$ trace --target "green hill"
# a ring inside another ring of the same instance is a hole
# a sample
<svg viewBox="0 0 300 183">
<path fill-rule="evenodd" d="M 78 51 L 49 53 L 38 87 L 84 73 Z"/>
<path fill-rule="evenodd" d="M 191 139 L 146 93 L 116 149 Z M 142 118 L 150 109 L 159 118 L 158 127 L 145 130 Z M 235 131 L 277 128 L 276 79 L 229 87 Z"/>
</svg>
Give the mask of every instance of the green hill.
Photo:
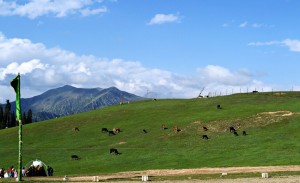
<svg viewBox="0 0 300 183">
<path fill-rule="evenodd" d="M 257 166 L 264 165 L 300 165 L 300 122 L 300 92 L 286 92 L 284 93 L 271 93 L 239 94 L 218 97 L 198 99 L 171 99 L 152 101 L 142 101 L 121 105 L 117 105 L 75 115 L 23 126 L 23 159 L 24 165 L 31 160 L 38 159 L 53 167 L 56 175 L 88 175 L 135 170 L 157 169 L 174 168 L 172 169 L 203 167 Z M 17 166 L 18 156 L 18 128 L 11 128 L 0 131 L 1 140 L 0 149 L 0 167 Z M 104 127 L 111 129 L 117 127 L 123 131 L 113 136 L 109 136 L 100 129 Z M 234 126 L 240 136 L 235 136 L 227 130 L 229 126 Z M 117 148 L 122 154 L 117 156 L 109 153 L 111 147 Z M 71 160 L 71 155 L 78 155 L 81 160 Z M 177 126 L 181 131 L 176 133 L 172 130 L 173 126 Z M 208 134 L 209 140 L 202 139 L 202 134 Z M 201 126 L 207 126 L 209 130 L 204 132 Z M 73 127 L 78 127 L 80 131 L 72 131 Z M 247 132 L 246 136 L 241 135 L 243 130 Z M 222 109 L 217 109 L 217 105 L 221 105 Z M 161 125 L 165 125 L 166 129 L 161 129 Z M 144 133 L 142 129 L 146 129 L 148 133 Z"/>
</svg>

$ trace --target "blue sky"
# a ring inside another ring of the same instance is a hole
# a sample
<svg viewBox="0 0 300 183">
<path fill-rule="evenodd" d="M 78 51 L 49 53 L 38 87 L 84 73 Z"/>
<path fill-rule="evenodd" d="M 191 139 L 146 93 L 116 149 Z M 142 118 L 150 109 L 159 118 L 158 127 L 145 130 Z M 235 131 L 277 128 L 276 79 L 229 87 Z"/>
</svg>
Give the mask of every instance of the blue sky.
<svg viewBox="0 0 300 183">
<path fill-rule="evenodd" d="M 21 74 L 22 90 L 22 97 L 26 98 L 37 95 L 47 90 L 69 84 L 77 87 L 88 88 L 98 87 L 103 88 L 114 86 L 126 91 L 142 96 L 148 92 L 152 97 L 165 98 L 192 98 L 197 96 L 202 88 L 206 87 L 203 94 L 221 94 L 251 90 L 267 91 L 276 90 L 300 90 L 299 76 L 298 72 L 300 53 L 300 10 L 300 1 L 294 0 L 114 0 L 0 0 L 0 99 L 2 103 L 7 99 L 14 100 L 14 93 L 8 82 L 19 72 Z"/>
</svg>

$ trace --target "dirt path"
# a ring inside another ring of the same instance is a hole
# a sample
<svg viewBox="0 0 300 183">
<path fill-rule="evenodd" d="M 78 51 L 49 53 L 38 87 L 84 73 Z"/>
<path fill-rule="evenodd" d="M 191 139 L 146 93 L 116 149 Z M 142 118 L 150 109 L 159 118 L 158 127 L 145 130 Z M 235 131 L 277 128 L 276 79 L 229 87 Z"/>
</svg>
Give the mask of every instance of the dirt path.
<svg viewBox="0 0 300 183">
<path fill-rule="evenodd" d="M 214 174 L 229 173 L 227 174 L 234 173 L 246 173 L 257 172 L 261 173 L 266 172 L 268 173 L 273 172 L 296 171 L 300 171 L 300 166 L 262 166 L 260 167 L 238 167 L 216 168 L 208 168 L 186 169 L 182 169 L 174 170 L 170 169 L 160 170 L 133 171 L 115 173 L 111 174 L 94 176 L 85 176 L 67 177 L 67 181 L 82 182 L 88 182 L 88 181 L 92 182 L 96 180 L 103 181 L 112 179 L 133 178 L 140 177 L 144 175 L 153 176 L 180 176 L 184 175 L 207 174 Z M 277 183 L 276 180 L 280 182 L 291 182 L 300 183 L 300 176 L 288 176 L 290 177 L 273 178 L 269 179 L 253 178 L 242 179 L 239 181 L 240 179 L 234 179 L 234 182 L 259 182 L 263 179 L 263 182 L 272 182 Z M 47 177 L 41 178 L 42 177 L 34 178 L 26 178 L 25 176 L 24 180 L 40 180 L 59 181 L 63 181 L 64 177 L 55 177 L 51 178 Z M 182 182 L 202 182 L 199 180 L 187 180 L 185 181 L 179 181 Z M 220 182 L 220 180 L 207 180 L 204 182 Z M 227 182 L 226 179 L 222 179 L 221 178 L 222 182 Z M 171 182 L 169 181 L 162 181 L 165 182 Z M 232 180 L 228 182 L 232 182 Z"/>
</svg>

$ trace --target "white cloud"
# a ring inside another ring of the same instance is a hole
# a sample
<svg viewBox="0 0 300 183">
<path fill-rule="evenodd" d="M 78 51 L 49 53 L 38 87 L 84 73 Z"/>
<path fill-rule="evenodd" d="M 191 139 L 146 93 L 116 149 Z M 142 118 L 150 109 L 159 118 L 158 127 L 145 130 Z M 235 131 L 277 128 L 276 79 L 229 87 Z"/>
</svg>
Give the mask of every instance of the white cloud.
<svg viewBox="0 0 300 183">
<path fill-rule="evenodd" d="M 275 26 L 266 24 L 258 23 L 253 23 L 246 21 L 243 22 L 238 25 L 239 28 L 256 28 L 254 29 L 261 28 L 271 28 Z M 232 23 L 234 23 L 233 21 Z"/>
<path fill-rule="evenodd" d="M 81 14 L 84 16 L 88 16 L 95 15 L 102 13 L 104 13 L 108 11 L 106 7 L 101 7 L 103 8 L 94 9 L 90 9 L 88 8 L 81 10 Z"/>
<path fill-rule="evenodd" d="M 288 47 L 290 51 L 295 52 L 300 52 L 300 40 L 286 39 L 282 41 L 277 41 L 261 42 L 254 42 L 248 43 L 248 46 L 265 46 L 278 45 Z"/>
<path fill-rule="evenodd" d="M 248 43 L 248 46 L 267 46 L 279 44 L 281 43 L 277 41 L 270 41 L 268 42 L 254 42 Z"/>
<path fill-rule="evenodd" d="M 0 80 L 4 80 L 6 76 L 6 75 L 10 74 L 14 74 L 16 75 L 17 73 L 24 74 L 30 73 L 34 70 L 36 69 L 40 69 L 44 70 L 46 69 L 46 65 L 40 63 L 40 60 L 34 59 L 33 60 L 19 64 L 15 62 L 14 62 L 10 64 L 5 68 L 0 68 Z"/>
<path fill-rule="evenodd" d="M 47 48 L 43 43 L 34 43 L 30 40 L 17 38 L 7 38 L 0 32 L 0 90 L 1 88 L 0 98 L 13 100 L 12 96 L 13 90 L 9 85 L 11 79 L 19 72 L 21 76 L 22 97 L 27 98 L 46 91 L 46 90 L 62 86 L 67 84 L 78 87 L 89 88 L 96 87 L 105 88 L 115 86 L 122 90 L 142 96 L 146 95 L 159 98 L 189 98 L 196 97 L 199 93 L 200 89 L 205 85 L 207 91 L 225 91 L 226 88 L 235 88 L 255 86 L 263 86 L 263 84 L 254 80 L 255 76 L 245 69 L 233 72 L 226 68 L 215 65 L 210 65 L 203 68 L 199 68 L 197 73 L 192 76 L 179 75 L 165 70 L 144 67 L 139 61 L 128 61 L 121 59 L 110 59 L 100 58 L 90 55 L 80 55 L 58 48 Z"/>
<path fill-rule="evenodd" d="M 248 72 L 247 70 L 243 69 L 237 72 L 231 72 L 227 69 L 223 67 L 215 65 L 209 65 L 204 68 L 202 68 L 198 69 L 198 71 L 202 76 L 205 80 L 206 83 L 213 83 L 225 85 L 235 86 L 239 86 L 251 83 L 253 75 Z"/>
<path fill-rule="evenodd" d="M 57 17 L 64 17 L 73 14 L 77 14 L 79 13 L 84 16 L 94 15 L 107 12 L 107 10 L 105 7 L 99 8 L 93 8 L 103 1 L 91 0 L 74 0 L 70 1 L 52 0 L 30 0 L 24 4 L 18 3 L 16 0 L 12 1 L 0 0 L 0 15 L 5 16 L 10 16 L 17 15 L 27 17 L 33 19 L 42 16 L 51 14 Z"/>
<path fill-rule="evenodd" d="M 256 23 L 252 24 L 252 27 L 255 28 L 260 28 L 264 26 L 263 24 L 259 24 Z"/>
<path fill-rule="evenodd" d="M 248 22 L 244 21 L 246 22 L 241 23 L 239 26 L 239 27 L 244 28 L 247 26 Z"/>
<path fill-rule="evenodd" d="M 173 22 L 179 23 L 180 21 L 180 17 L 178 15 L 170 14 L 156 14 L 148 23 L 148 25 L 162 24 L 169 23 L 175 23 Z"/>
<path fill-rule="evenodd" d="M 288 47 L 289 47 L 290 51 L 296 52 L 300 52 L 300 40 L 296 40 L 286 39 L 282 41 L 282 45 L 283 44 Z"/>
</svg>

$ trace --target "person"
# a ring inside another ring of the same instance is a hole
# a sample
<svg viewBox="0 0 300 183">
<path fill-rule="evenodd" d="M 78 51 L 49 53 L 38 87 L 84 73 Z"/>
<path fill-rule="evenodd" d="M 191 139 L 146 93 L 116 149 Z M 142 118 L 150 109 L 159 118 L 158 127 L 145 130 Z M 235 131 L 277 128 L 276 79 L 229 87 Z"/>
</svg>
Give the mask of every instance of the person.
<svg viewBox="0 0 300 183">
<path fill-rule="evenodd" d="M 26 174 L 26 170 L 24 166 L 22 169 L 22 176 L 23 178 Z"/>
<path fill-rule="evenodd" d="M 3 168 L 1 168 L 0 171 L 0 178 L 4 178 L 5 169 Z"/>
<path fill-rule="evenodd" d="M 7 171 L 7 173 L 9 177 L 13 177 L 13 175 L 14 171 L 13 173 L 14 167 L 12 165 Z"/>
<path fill-rule="evenodd" d="M 14 169 L 13 172 L 13 178 L 18 178 L 18 173 L 16 169 Z"/>
<path fill-rule="evenodd" d="M 48 176 L 53 176 L 53 168 L 49 166 L 48 166 L 47 170 L 48 172 Z"/>
</svg>

